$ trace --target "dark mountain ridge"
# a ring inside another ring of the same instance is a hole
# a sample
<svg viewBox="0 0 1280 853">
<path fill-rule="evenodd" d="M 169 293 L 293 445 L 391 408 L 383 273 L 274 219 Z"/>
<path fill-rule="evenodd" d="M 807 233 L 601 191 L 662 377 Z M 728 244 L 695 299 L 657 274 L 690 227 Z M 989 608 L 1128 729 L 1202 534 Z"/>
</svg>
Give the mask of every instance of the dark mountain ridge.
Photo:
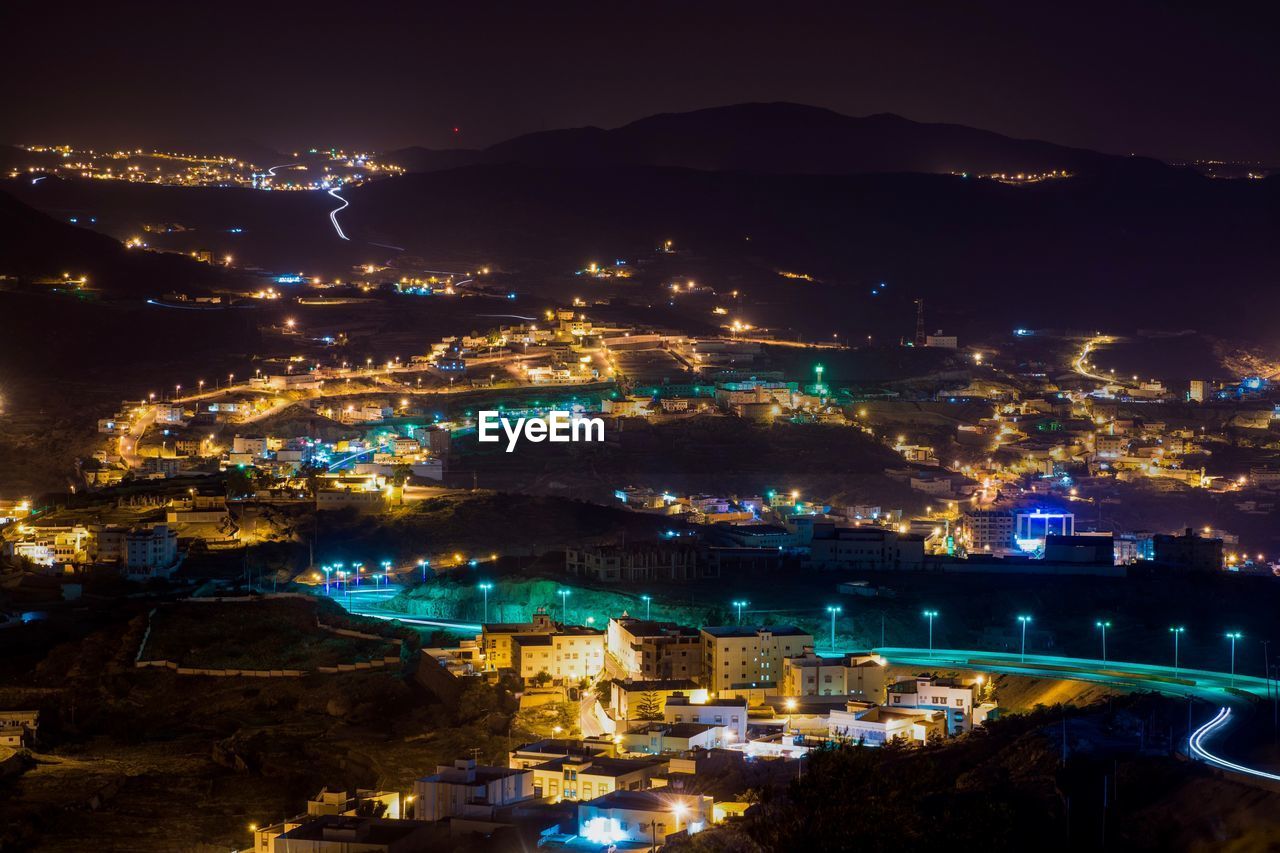
<svg viewBox="0 0 1280 853">
<path fill-rule="evenodd" d="M 1063 172 L 1097 174 L 1159 170 L 1169 168 L 1153 159 L 1110 155 L 1036 140 L 1023 140 L 961 125 L 917 122 L 887 112 L 858 118 L 821 108 L 791 103 L 753 103 L 650 116 L 615 129 L 588 127 L 554 130 L 523 135 L 480 150 L 435 150 L 418 148 L 389 152 L 386 158 L 413 171 L 431 171 L 467 165 L 511 163 L 563 167 L 662 166 L 717 171 L 838 175 L 895 172 L 994 174 Z"/>
</svg>

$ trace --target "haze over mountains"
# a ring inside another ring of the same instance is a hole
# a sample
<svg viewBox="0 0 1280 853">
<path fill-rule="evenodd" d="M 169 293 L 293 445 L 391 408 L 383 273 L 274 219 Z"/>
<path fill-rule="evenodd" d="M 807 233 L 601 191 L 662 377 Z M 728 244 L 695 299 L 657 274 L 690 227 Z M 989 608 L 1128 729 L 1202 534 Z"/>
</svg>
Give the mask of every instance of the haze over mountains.
<svg viewBox="0 0 1280 853">
<path fill-rule="evenodd" d="M 589 127 L 558 130 L 523 135 L 481 150 L 409 148 L 387 153 L 388 159 L 412 171 L 434 171 L 466 165 L 510 163 L 559 167 L 656 166 L 711 170 L 830 175 L 894 172 L 949 173 L 1041 173 L 1055 170 L 1082 173 L 1158 167 L 1157 160 L 1121 157 L 1034 140 L 1020 140 L 961 125 L 916 122 L 890 113 L 855 118 L 821 108 L 789 103 L 737 105 L 647 117 L 615 129 Z"/>
</svg>

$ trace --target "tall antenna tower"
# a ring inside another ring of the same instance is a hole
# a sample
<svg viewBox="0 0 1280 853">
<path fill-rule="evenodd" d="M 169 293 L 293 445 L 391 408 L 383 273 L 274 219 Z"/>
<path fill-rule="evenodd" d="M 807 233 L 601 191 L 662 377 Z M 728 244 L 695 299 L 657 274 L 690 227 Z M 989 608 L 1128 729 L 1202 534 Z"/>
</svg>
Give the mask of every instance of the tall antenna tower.
<svg viewBox="0 0 1280 853">
<path fill-rule="evenodd" d="M 914 343 L 915 347 L 924 347 L 926 343 L 926 337 L 924 319 L 924 298 L 918 298 L 915 300 L 916 310 L 916 327 Z"/>
</svg>

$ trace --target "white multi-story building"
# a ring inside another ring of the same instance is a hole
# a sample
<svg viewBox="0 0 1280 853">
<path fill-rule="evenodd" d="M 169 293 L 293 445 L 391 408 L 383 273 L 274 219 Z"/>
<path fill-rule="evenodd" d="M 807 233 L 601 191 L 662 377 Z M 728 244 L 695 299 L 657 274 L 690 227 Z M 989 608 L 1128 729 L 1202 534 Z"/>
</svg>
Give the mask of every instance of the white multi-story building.
<svg viewBox="0 0 1280 853">
<path fill-rule="evenodd" d="M 1013 513 L 1007 510 L 976 510 L 962 514 L 959 524 L 959 539 L 969 554 L 983 553 L 996 554 L 1012 553 L 1015 549 L 1014 535 L 1015 526 Z"/>
<path fill-rule="evenodd" d="M 971 730 L 974 724 L 974 714 L 981 683 L 980 678 L 944 678 L 929 673 L 916 676 L 902 678 L 887 687 L 886 706 L 892 709 L 917 709 L 936 710 L 945 716 L 948 734 Z"/>
<path fill-rule="evenodd" d="M 531 799 L 534 793 L 533 771 L 528 769 L 480 766 L 472 759 L 454 761 L 453 765 L 439 765 L 435 774 L 417 780 L 414 784 L 414 817 L 419 820 L 439 820 L 453 816 L 491 819 L 496 808 Z"/>
<path fill-rule="evenodd" d="M 232 453 L 247 454 L 258 459 L 266 454 L 268 447 L 268 440 L 264 437 L 256 437 L 236 435 L 233 439 Z"/>
<path fill-rule="evenodd" d="M 805 649 L 805 655 L 784 659 L 782 695 L 790 697 L 821 696 L 847 696 L 877 703 L 884 695 L 887 662 L 880 655 L 852 653 L 837 657 L 822 657 L 814 654 L 812 649 Z"/>
<path fill-rule="evenodd" d="M 744 691 L 776 689 L 783 677 L 783 659 L 802 654 L 806 646 L 813 647 L 813 636 L 796 627 L 785 625 L 755 627 L 745 626 L 708 626 L 701 630 L 703 654 L 703 681 L 711 691 L 723 697 L 737 695 L 736 691 Z"/>
<path fill-rule="evenodd" d="M 155 411 L 155 423 L 170 425 L 183 423 L 184 409 L 182 405 L 176 404 L 157 404 L 154 409 Z"/>
<path fill-rule="evenodd" d="M 1095 454 L 1099 459 L 1112 460 L 1118 459 L 1127 454 L 1131 442 L 1128 436 L 1122 435 L 1114 435 L 1103 433 L 1097 433 L 1094 440 L 1095 448 Z"/>
<path fill-rule="evenodd" d="M 546 671 L 555 681 L 573 682 L 595 677 L 603 670 L 605 659 L 605 637 L 603 631 L 575 626 L 560 626 L 557 632 L 549 634 L 516 634 L 511 639 L 513 660 L 517 665 L 517 672 L 523 679 L 531 679 Z"/>
<path fill-rule="evenodd" d="M 21 530 L 19 539 L 5 543 L 6 552 L 11 556 L 26 558 L 36 565 L 47 568 L 88 562 L 88 550 L 93 540 L 93 534 L 83 525 L 38 527 Z"/>
<path fill-rule="evenodd" d="M 606 631 L 606 645 L 612 672 L 622 679 L 648 680 L 677 679 L 697 679 L 701 676 L 703 660 L 700 634 L 697 630 L 673 623 L 636 619 L 625 615 L 619 618 L 611 618 Z"/>
<path fill-rule="evenodd" d="M 900 740 L 908 742 L 924 742 L 931 733 L 943 734 L 947 728 L 941 714 L 937 710 L 862 705 L 858 703 L 850 703 L 847 710 L 831 710 L 828 719 L 828 735 L 832 740 L 861 743 L 871 746 L 881 746 L 892 740 Z"/>
<path fill-rule="evenodd" d="M 173 567 L 177 561 L 177 532 L 166 524 L 160 524 L 150 528 L 135 528 L 125 533 L 124 548 L 124 568 L 127 574 L 132 575 L 150 576 L 164 573 Z"/>
<path fill-rule="evenodd" d="M 667 698 L 663 711 L 664 721 L 668 723 L 697 723 L 714 726 L 724 727 L 738 743 L 745 743 L 747 720 L 747 700 L 743 698 L 720 698 L 701 704 L 695 704 L 690 697 L 676 692 Z"/>
</svg>

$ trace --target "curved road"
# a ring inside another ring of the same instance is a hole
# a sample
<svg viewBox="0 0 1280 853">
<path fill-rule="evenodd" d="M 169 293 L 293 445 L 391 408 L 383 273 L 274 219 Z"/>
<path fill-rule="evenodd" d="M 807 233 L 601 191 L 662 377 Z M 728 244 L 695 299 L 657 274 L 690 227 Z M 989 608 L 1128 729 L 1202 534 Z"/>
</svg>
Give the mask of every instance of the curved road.
<svg viewBox="0 0 1280 853">
<path fill-rule="evenodd" d="M 1081 350 L 1072 361 L 1072 370 L 1083 377 L 1106 383 L 1114 380 L 1114 376 L 1110 377 L 1090 371 L 1086 365 L 1094 350 L 1100 346 L 1114 342 L 1113 336 L 1099 335 L 1087 340 Z"/>
<path fill-rule="evenodd" d="M 480 633 L 482 628 L 481 624 L 450 620 L 428 619 L 388 610 L 382 606 L 387 600 L 394 597 L 406 588 L 399 585 L 391 585 L 376 587 L 367 584 L 362 588 L 352 588 L 348 593 L 331 587 L 331 598 L 349 612 L 358 615 L 389 621 L 400 621 L 407 625 L 429 629 L 441 629 L 471 636 Z"/>
<path fill-rule="evenodd" d="M 1169 695 L 1197 697 L 1220 706 L 1215 716 L 1191 733 L 1188 739 L 1188 754 L 1222 769 L 1242 776 L 1280 782 L 1280 775 L 1238 764 L 1210 751 L 1205 744 L 1225 729 L 1232 717 L 1232 706 L 1244 706 L 1248 701 L 1244 694 L 1263 699 L 1270 698 L 1268 681 L 1262 678 L 1210 671 L 1127 662 L 1095 660 L 1042 655 L 964 650 L 887 647 L 872 650 L 893 664 L 954 667 L 1036 677 L 1092 682 L 1136 689 L 1145 689 Z"/>
<path fill-rule="evenodd" d="M 342 203 L 341 207 L 336 208 L 330 211 L 329 216 L 334 229 L 339 237 L 345 241 L 349 241 L 338 221 L 337 214 L 341 211 L 350 206 L 350 202 L 338 194 L 341 188 L 332 188 L 327 191 L 328 195 Z"/>
</svg>

